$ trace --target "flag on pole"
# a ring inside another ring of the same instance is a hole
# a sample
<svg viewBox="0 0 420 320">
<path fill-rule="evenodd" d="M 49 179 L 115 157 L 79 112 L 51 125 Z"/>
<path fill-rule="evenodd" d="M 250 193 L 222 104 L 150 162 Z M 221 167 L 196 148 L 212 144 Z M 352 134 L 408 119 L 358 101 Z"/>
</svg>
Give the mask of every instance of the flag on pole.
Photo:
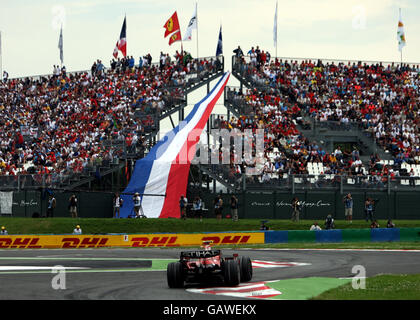
<svg viewBox="0 0 420 320">
<path fill-rule="evenodd" d="M 190 41 L 192 37 L 192 31 L 193 29 L 197 29 L 197 4 L 196 2 L 195 10 L 192 17 L 189 22 L 183 41 Z"/>
<path fill-rule="evenodd" d="M 273 33 L 274 45 L 276 48 L 277 44 L 277 10 L 278 12 L 277 7 L 277 1 L 276 3 L 276 7 L 275 11 L 274 24 Z"/>
<path fill-rule="evenodd" d="M 62 27 L 61 25 L 58 47 L 60 50 L 60 59 L 62 65 L 63 63 L 63 59 L 64 61 L 63 54 L 63 40 Z"/>
<path fill-rule="evenodd" d="M 165 32 L 164 37 L 165 38 L 169 35 L 179 30 L 180 30 L 180 28 L 179 21 L 177 16 L 177 12 L 175 11 L 173 15 L 169 18 L 163 27 L 165 28 Z"/>
<path fill-rule="evenodd" d="M 230 73 L 226 72 L 209 93 L 195 105 L 184 121 L 165 135 L 149 152 L 146 157 L 137 160 L 129 183 L 123 193 L 124 205 L 121 209 L 121 217 L 129 217 L 133 211 L 133 203 L 131 194 L 137 192 L 142 195 L 141 205 L 145 214 L 148 218 L 180 218 L 179 204 L 180 195 L 186 195 L 190 166 L 196 152 L 196 147 L 206 124 L 217 102 L 223 93 L 225 87 L 229 81 Z"/>
<path fill-rule="evenodd" d="M 400 8 L 399 14 L 399 18 L 397 35 L 399 51 L 402 51 L 402 48 L 406 45 L 406 41 L 404 31 L 404 27 L 401 16 L 401 10 Z"/>
<path fill-rule="evenodd" d="M 174 33 L 174 34 L 170 36 L 169 45 L 170 45 L 175 42 L 183 40 L 181 38 L 181 33 L 179 29 L 178 31 Z"/>
<path fill-rule="evenodd" d="M 216 56 L 222 55 L 223 54 L 223 50 L 222 35 L 222 26 L 220 26 L 219 36 L 218 41 L 216 52 Z"/>
<path fill-rule="evenodd" d="M 121 31 L 119 40 L 118 40 L 114 49 L 113 55 L 116 59 L 118 55 L 118 51 L 122 51 L 121 52 L 123 55 L 125 59 L 126 55 L 126 48 L 127 44 L 126 37 L 126 17 L 125 17 Z"/>
</svg>

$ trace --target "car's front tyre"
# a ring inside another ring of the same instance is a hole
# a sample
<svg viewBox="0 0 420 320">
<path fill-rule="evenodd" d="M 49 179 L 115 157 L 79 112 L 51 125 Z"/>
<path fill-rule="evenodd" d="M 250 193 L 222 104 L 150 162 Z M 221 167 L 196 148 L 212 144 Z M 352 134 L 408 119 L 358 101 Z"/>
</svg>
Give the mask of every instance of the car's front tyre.
<svg viewBox="0 0 420 320">
<path fill-rule="evenodd" d="M 251 280 L 253 275 L 252 263 L 250 258 L 246 256 L 242 256 L 240 259 L 240 275 L 241 273 L 240 280 L 242 282 L 247 282 Z"/>
</svg>

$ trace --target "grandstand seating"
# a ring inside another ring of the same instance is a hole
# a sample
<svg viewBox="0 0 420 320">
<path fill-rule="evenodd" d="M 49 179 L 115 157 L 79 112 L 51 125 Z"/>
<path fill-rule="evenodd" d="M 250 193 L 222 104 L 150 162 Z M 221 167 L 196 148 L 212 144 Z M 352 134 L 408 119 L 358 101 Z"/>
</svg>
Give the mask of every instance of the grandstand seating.
<svg viewBox="0 0 420 320">
<path fill-rule="evenodd" d="M 252 61 L 246 56 L 232 58 L 234 76 L 242 83 L 240 89 L 227 89 L 226 104 L 240 120 L 232 120 L 224 127 L 236 127 L 238 121 L 252 128 L 259 122 L 268 128 L 266 143 L 267 159 L 273 162 L 273 156 L 270 150 L 271 145 L 280 139 L 287 140 L 280 147 L 282 154 L 292 163 L 298 161 L 298 166 L 293 166 L 288 174 L 299 174 L 306 173 L 315 176 L 312 181 L 322 172 L 328 174 L 346 174 L 350 176 L 348 180 L 349 184 L 353 184 L 355 179 L 350 177 L 357 174 L 386 177 L 389 173 L 390 177 L 406 176 L 413 169 L 415 178 L 419 174 L 417 165 L 420 161 L 420 111 L 418 106 L 420 95 L 418 88 L 420 84 L 420 65 L 404 65 L 373 63 L 327 61 L 303 59 L 273 59 L 264 63 L 260 60 Z M 317 160 L 322 166 L 314 165 L 311 153 L 319 151 L 320 145 L 310 145 L 303 135 L 297 129 L 297 124 L 302 128 L 305 124 L 303 119 L 308 116 L 320 121 L 336 121 L 338 125 L 344 127 L 348 124 L 356 124 L 374 137 L 377 144 L 392 155 L 392 160 L 375 159 L 369 163 L 354 166 L 352 155 L 340 155 L 340 159 L 333 159 L 328 154 Z M 294 134 L 281 132 L 270 139 L 268 135 L 272 135 L 271 126 L 277 127 L 278 119 L 286 119 L 287 127 L 294 129 Z M 242 89 L 243 84 L 252 89 Z M 295 183 L 302 183 L 297 177 Z M 407 179 L 400 181 L 405 185 Z M 250 113 L 250 117 L 243 116 Z"/>
<path fill-rule="evenodd" d="M 5 82 L 0 81 L 0 123 L 2 127 L 0 134 L 0 179 L 5 176 L 28 175 L 58 175 L 60 181 L 69 175 L 87 173 L 97 168 L 107 168 L 114 163 L 114 159 L 123 157 L 126 152 L 141 149 L 146 146 L 148 135 L 157 132 L 162 115 L 182 104 L 186 105 L 186 93 L 194 89 L 203 82 L 207 82 L 211 75 L 220 74 L 223 70 L 223 57 L 215 58 L 185 59 L 179 57 L 174 61 L 167 60 L 165 64 L 146 64 L 141 67 L 127 68 L 124 63 L 124 59 L 115 64 L 109 69 L 104 68 L 99 59 L 90 71 L 68 72 L 64 69 L 52 75 L 9 79 Z"/>
</svg>

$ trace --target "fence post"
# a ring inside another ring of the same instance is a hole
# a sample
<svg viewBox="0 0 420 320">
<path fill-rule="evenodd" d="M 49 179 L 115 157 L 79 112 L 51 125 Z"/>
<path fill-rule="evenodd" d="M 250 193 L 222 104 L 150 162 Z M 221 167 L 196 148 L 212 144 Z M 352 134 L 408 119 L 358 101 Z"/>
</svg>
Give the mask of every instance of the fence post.
<svg viewBox="0 0 420 320">
<path fill-rule="evenodd" d="M 27 198 L 27 190 L 28 189 L 24 190 L 24 206 L 25 218 L 27 215 L 27 204 L 26 206 Z"/>
<path fill-rule="evenodd" d="M 290 174 L 292 181 L 292 194 L 295 194 L 295 181 L 294 176 L 295 176 L 293 173 L 291 176 Z"/>
<path fill-rule="evenodd" d="M 343 183 L 344 175 L 341 174 L 340 177 L 340 193 L 342 196 L 343 192 Z"/>
</svg>

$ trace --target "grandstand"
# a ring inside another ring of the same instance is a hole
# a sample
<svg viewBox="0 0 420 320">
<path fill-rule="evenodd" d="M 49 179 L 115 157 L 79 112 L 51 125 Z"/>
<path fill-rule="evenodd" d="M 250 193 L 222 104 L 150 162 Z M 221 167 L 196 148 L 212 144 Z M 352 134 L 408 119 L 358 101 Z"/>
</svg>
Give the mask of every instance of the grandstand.
<svg viewBox="0 0 420 320">
<path fill-rule="evenodd" d="M 279 207 L 290 202 L 290 194 L 296 194 L 308 201 L 313 196 L 327 200 L 335 215 L 341 207 L 340 197 L 347 192 L 359 193 L 360 200 L 370 195 L 384 199 L 381 204 L 386 210 L 385 215 L 394 217 L 401 208 L 405 196 L 420 189 L 419 72 L 419 64 L 407 64 L 309 59 L 236 56 L 232 58 L 232 73 L 239 82 L 241 87 L 226 87 L 224 97 L 227 116 L 212 117 L 207 126 L 217 129 L 264 129 L 264 152 L 253 156 L 264 160 L 255 165 L 261 174 L 247 176 L 245 168 L 253 166 L 245 163 L 215 164 L 200 164 L 191 166 L 187 197 L 191 199 L 200 194 L 209 206 L 215 194 L 222 190 L 226 199 L 230 193 L 241 195 L 242 216 L 250 216 L 253 205 L 265 197 L 268 209 L 261 216 L 280 217 Z M 157 141 L 161 120 L 168 118 L 174 128 L 173 114 L 178 113 L 178 121 L 183 120 L 188 94 L 205 85 L 209 93 L 210 82 L 220 77 L 224 70 L 224 58 L 220 56 L 188 60 L 180 59 L 157 64 L 129 67 L 116 63 L 110 69 L 98 68 L 99 60 L 89 71 L 71 72 L 62 71 L 57 74 L 13 79 L 1 83 L 1 121 L 5 130 L 1 131 L 0 186 L 1 190 L 58 190 L 66 192 L 102 191 L 107 200 L 113 192 L 123 190 L 128 183 L 135 160 L 143 158 Z M 323 217 L 326 211 L 311 213 L 307 208 L 308 217 Z M 265 196 L 256 196 L 254 202 L 252 195 L 264 192 Z M 231 160 L 239 156 L 231 150 Z M 221 147 L 214 152 L 224 152 Z"/>
<path fill-rule="evenodd" d="M 230 127 L 245 127 L 262 122 L 268 133 L 266 137 L 266 150 L 270 152 L 271 158 L 266 154 L 266 172 L 272 177 L 273 172 L 280 174 L 285 173 L 283 166 L 288 166 L 293 159 L 292 167 L 287 169 L 287 174 L 314 174 L 315 178 L 309 178 L 312 183 L 318 174 L 335 175 L 348 175 L 351 182 L 354 175 L 371 176 L 381 176 L 382 182 L 389 177 L 396 179 L 403 177 L 418 177 L 418 173 L 415 169 L 420 157 L 419 141 L 420 133 L 419 126 L 420 112 L 418 108 L 419 97 L 417 88 L 420 81 L 418 64 L 405 64 L 401 66 L 393 63 L 325 61 L 319 60 L 278 58 L 265 63 L 245 57 L 236 57 L 232 58 L 233 74 L 241 83 L 241 88 L 228 88 L 225 97 L 226 106 L 237 118 L 229 123 Z M 276 162 L 273 156 L 273 147 L 281 150 L 280 159 L 283 154 L 288 161 L 284 163 Z M 346 150 L 341 151 L 336 142 L 346 145 Z M 400 178 L 399 182 L 405 186 L 407 179 Z M 244 126 L 245 118 L 254 120 Z M 312 166 L 313 161 L 323 167 Z M 301 178 L 296 178 L 296 183 L 301 183 Z M 376 157 L 369 161 L 371 155 Z M 275 170 L 270 169 L 275 164 Z"/>
<path fill-rule="evenodd" d="M 412 196 L 420 189 L 420 155 L 419 64 L 408 63 L 347 61 L 319 59 L 276 58 L 269 60 L 260 57 L 240 56 L 234 55 L 232 59 L 232 72 L 239 82 L 241 87 L 227 87 L 225 93 L 226 118 L 217 118 L 217 128 L 238 129 L 265 129 L 265 141 L 264 162 L 260 176 L 244 175 L 246 164 L 234 165 L 206 166 L 205 170 L 218 180 L 230 191 L 242 193 L 242 206 L 248 209 L 254 205 L 253 210 L 259 210 L 260 217 L 274 218 L 283 216 L 278 207 L 290 202 L 287 192 L 298 194 L 306 200 L 315 195 L 320 199 L 329 194 L 334 214 L 341 206 L 341 196 L 347 192 L 357 193 L 361 200 L 372 195 L 377 198 L 384 217 L 397 217 L 397 212 L 403 212 L 406 217 L 413 217 L 416 211 Z M 306 217 L 321 218 L 321 214 L 308 209 Z M 259 206 L 265 206 L 263 215 Z M 212 192 L 216 192 L 215 184 Z M 364 212 L 361 205 L 359 211 Z"/>
<path fill-rule="evenodd" d="M 90 183 L 98 176 L 106 176 L 127 166 L 126 159 L 137 159 L 143 157 L 155 142 L 161 120 L 177 112 L 181 120 L 187 103 L 187 94 L 218 76 L 223 69 L 223 58 L 205 58 L 186 61 L 181 58 L 175 61 L 168 61 L 164 66 L 157 63 L 129 69 L 123 62 L 108 69 L 96 67 L 103 64 L 98 60 L 90 71 L 70 72 L 63 70 L 58 74 L 12 79 L 0 85 L 0 116 L 4 130 L 0 134 L 2 140 L 0 154 L 0 185 L 2 189 L 18 189 L 46 187 L 72 189 L 86 185 L 90 188 Z"/>
</svg>

